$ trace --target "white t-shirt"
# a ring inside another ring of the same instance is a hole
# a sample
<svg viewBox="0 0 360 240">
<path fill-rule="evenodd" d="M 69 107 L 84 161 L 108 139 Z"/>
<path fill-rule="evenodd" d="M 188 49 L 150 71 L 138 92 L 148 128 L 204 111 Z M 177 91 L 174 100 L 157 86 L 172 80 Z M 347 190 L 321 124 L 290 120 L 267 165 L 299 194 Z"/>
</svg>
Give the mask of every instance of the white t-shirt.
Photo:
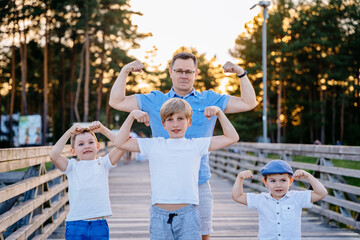
<svg viewBox="0 0 360 240">
<path fill-rule="evenodd" d="M 138 144 L 140 149 L 141 155 L 149 159 L 150 176 L 152 193 L 151 198 L 151 204 L 153 205 L 157 203 L 168 204 L 178 204 L 183 203 L 199 205 L 198 186 L 198 178 L 201 158 L 208 153 L 211 137 L 207 138 L 197 138 L 187 139 L 183 138 L 175 139 L 167 139 L 160 137 L 158 138 L 138 138 Z"/>
<path fill-rule="evenodd" d="M 108 175 L 110 168 L 114 168 L 109 158 L 107 154 L 103 157 L 100 157 L 94 160 L 88 160 L 78 161 L 75 159 L 70 159 L 64 173 L 67 177 L 69 182 L 69 195 L 70 211 L 67 217 L 66 221 L 75 221 L 104 216 L 108 216 L 112 215 L 109 197 Z"/>
<path fill-rule="evenodd" d="M 258 210 L 259 220 L 259 231 L 258 240 L 301 240 L 301 216 L 302 208 L 312 208 L 311 197 L 311 190 L 306 191 L 288 191 L 285 196 L 278 200 L 274 199 L 269 193 L 262 193 L 258 194 L 254 193 L 247 193 L 247 200 L 248 208 L 254 208 Z"/>
<path fill-rule="evenodd" d="M 129 135 L 130 138 L 136 138 L 139 136 L 134 132 L 130 132 Z"/>
</svg>

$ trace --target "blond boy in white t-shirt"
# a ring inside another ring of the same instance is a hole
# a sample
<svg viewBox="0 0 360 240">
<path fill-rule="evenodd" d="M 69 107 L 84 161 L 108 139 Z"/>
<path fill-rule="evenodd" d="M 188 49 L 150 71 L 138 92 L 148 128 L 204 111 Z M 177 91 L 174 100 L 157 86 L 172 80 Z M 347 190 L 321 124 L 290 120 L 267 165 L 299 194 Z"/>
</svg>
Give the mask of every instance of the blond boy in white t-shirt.
<svg viewBox="0 0 360 240">
<path fill-rule="evenodd" d="M 219 149 L 230 145 L 238 141 L 239 137 L 235 129 L 220 108 L 213 106 L 205 108 L 204 116 L 209 119 L 213 116 L 217 116 L 223 129 L 224 135 L 206 138 L 197 138 L 187 139 L 184 137 L 187 129 L 192 123 L 192 110 L 189 104 L 185 100 L 178 98 L 172 98 L 164 103 L 160 111 L 163 127 L 169 134 L 169 139 L 160 138 L 143 138 L 131 139 L 127 138 L 132 125 L 135 119 L 148 125 L 151 120 L 146 112 L 138 110 L 132 111 L 127 118 L 116 136 L 115 145 L 123 149 L 140 153 L 149 159 L 150 173 L 152 191 L 151 200 L 150 233 L 151 240 L 168 240 L 173 239 L 196 240 L 201 239 L 200 224 L 200 219 L 197 207 L 199 203 L 198 188 L 198 176 L 201 158 L 210 151 Z"/>
</svg>

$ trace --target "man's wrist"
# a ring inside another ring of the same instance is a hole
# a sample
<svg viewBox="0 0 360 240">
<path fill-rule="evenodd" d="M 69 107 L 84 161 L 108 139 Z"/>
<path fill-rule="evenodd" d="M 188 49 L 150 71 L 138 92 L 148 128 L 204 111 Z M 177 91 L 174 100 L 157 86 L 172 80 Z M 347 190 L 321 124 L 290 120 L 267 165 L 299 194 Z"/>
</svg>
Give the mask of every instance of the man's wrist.
<svg viewBox="0 0 360 240">
<path fill-rule="evenodd" d="M 123 70 L 126 74 L 130 74 L 131 70 L 131 68 L 129 68 L 126 66 L 125 65 L 122 69 L 122 72 Z"/>
<path fill-rule="evenodd" d="M 240 78 L 241 78 L 247 75 L 247 71 L 245 69 L 244 72 L 241 74 L 237 76 Z"/>
</svg>

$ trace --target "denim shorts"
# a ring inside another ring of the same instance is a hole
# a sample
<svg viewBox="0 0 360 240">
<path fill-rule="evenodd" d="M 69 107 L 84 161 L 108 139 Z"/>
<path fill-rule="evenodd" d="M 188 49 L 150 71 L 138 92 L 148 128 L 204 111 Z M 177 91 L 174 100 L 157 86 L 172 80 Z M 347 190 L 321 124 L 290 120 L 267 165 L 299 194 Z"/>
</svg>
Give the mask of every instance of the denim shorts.
<svg viewBox="0 0 360 240">
<path fill-rule="evenodd" d="M 201 222 L 201 234 L 204 235 L 208 235 L 212 233 L 213 231 L 212 225 L 213 205 L 213 198 L 209 181 L 199 185 L 199 210 Z"/>
<path fill-rule="evenodd" d="M 200 218 L 197 207 L 196 205 L 189 205 L 185 207 L 174 211 L 168 211 L 158 207 L 154 206 L 151 207 L 150 218 L 150 239 L 153 240 L 201 240 L 200 223 Z"/>
<path fill-rule="evenodd" d="M 109 238 L 109 228 L 106 220 L 96 220 L 86 221 L 81 220 L 77 221 L 68 221 L 66 222 L 66 226 L 65 239 L 68 240 L 108 240 Z"/>
</svg>

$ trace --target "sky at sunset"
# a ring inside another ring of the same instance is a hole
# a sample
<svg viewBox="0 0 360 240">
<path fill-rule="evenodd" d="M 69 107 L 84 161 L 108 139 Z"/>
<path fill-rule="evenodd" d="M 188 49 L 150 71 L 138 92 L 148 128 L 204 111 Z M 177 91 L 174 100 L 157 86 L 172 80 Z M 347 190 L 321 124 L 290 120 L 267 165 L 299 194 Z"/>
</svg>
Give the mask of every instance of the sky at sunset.
<svg viewBox="0 0 360 240">
<path fill-rule="evenodd" d="M 257 14 L 263 10 L 258 6 L 250 11 L 250 7 L 259 2 L 254 0 L 147 0 L 130 0 L 131 10 L 142 12 L 144 16 L 134 16 L 132 19 L 134 24 L 138 25 L 139 32 L 147 33 L 151 32 L 153 36 L 141 41 L 140 40 L 141 48 L 136 50 L 131 50 L 129 53 L 138 59 L 151 65 L 156 65 L 161 64 L 161 68 L 165 68 L 168 60 L 170 60 L 174 52 L 182 46 L 196 48 L 199 53 L 206 53 L 207 60 L 216 55 L 220 64 L 224 64 L 228 60 L 236 62 L 228 53 L 234 46 L 234 42 L 239 33 L 244 31 L 244 24 L 249 21 Z M 150 60 L 145 60 L 146 51 L 152 50 L 154 45 L 157 49 L 157 53 L 156 57 Z"/>
</svg>

